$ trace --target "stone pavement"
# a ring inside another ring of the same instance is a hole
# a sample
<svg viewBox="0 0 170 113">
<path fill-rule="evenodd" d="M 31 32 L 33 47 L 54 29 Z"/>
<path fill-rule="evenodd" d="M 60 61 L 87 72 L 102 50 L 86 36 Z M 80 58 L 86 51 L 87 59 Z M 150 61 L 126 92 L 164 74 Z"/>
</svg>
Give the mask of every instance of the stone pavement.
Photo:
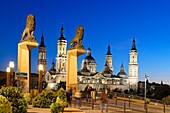
<svg viewBox="0 0 170 113">
<path fill-rule="evenodd" d="M 65 108 L 65 112 L 63 113 L 101 113 L 101 112 L 98 105 L 95 105 L 93 110 L 91 107 L 91 105 L 82 105 L 80 109 L 76 108 Z M 29 105 L 28 108 L 28 113 L 50 113 L 50 109 L 48 108 L 35 108 L 31 106 L 33 105 Z M 124 112 L 123 108 L 111 107 L 110 106 L 108 112 L 105 111 L 105 107 L 103 113 L 122 113 Z M 127 108 L 126 113 L 143 113 L 141 112 L 133 111 L 133 110 L 128 109 Z"/>
<path fill-rule="evenodd" d="M 82 105 L 79 110 L 76 105 L 76 108 L 65 108 L 65 112 L 63 113 L 101 113 L 100 109 L 99 108 L 99 103 L 97 102 L 95 102 L 94 109 L 92 109 L 91 102 L 87 102 L 84 100 L 80 101 L 82 102 Z M 128 104 L 130 102 L 126 101 L 126 113 L 144 113 L 143 102 L 144 101 L 139 101 L 135 102 L 133 101 L 131 102 L 131 106 L 129 109 Z M 115 104 L 115 100 L 109 100 L 108 109 L 108 113 L 124 113 L 124 103 L 125 101 L 123 100 L 119 100 L 118 103 L 117 107 Z M 163 109 L 163 107 L 160 103 L 160 105 L 159 105 L 152 104 L 148 105 L 148 113 L 162 113 Z M 28 113 L 50 113 L 50 109 L 48 108 L 33 108 L 30 104 L 28 108 Z M 166 113 L 170 113 L 169 110 L 170 112 L 170 107 L 166 107 Z M 103 113 L 106 113 L 105 108 L 104 109 Z"/>
</svg>

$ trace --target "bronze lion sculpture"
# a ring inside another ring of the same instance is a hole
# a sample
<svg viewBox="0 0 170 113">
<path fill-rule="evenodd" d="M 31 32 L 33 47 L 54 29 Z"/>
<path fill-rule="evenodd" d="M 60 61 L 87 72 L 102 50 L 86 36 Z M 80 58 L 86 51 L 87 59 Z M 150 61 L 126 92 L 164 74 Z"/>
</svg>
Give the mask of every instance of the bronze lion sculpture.
<svg viewBox="0 0 170 113">
<path fill-rule="evenodd" d="M 76 30 L 76 34 L 72 40 L 70 42 L 70 47 L 72 48 L 79 44 L 82 44 L 82 42 L 84 34 L 84 29 L 82 25 L 79 25 Z"/>
<path fill-rule="evenodd" d="M 22 40 L 24 40 L 24 37 L 28 37 L 29 39 L 29 37 L 34 35 L 35 25 L 36 24 L 34 15 L 33 14 L 29 14 L 27 17 L 26 22 L 26 26 L 22 34 Z"/>
</svg>

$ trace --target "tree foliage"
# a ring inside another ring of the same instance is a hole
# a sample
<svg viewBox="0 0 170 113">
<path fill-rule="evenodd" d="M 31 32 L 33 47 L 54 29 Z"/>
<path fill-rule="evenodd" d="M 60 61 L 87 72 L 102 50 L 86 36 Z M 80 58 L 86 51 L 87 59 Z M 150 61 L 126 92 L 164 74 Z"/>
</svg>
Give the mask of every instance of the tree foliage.
<svg viewBox="0 0 170 113">
<path fill-rule="evenodd" d="M 155 92 L 154 98 L 157 99 L 162 100 L 163 98 L 168 96 L 169 94 L 170 96 L 170 87 L 164 86 L 162 86 L 158 88 L 157 89 Z"/>
<path fill-rule="evenodd" d="M 168 96 L 163 98 L 162 100 L 164 104 L 169 105 L 170 105 L 170 95 Z"/>
</svg>

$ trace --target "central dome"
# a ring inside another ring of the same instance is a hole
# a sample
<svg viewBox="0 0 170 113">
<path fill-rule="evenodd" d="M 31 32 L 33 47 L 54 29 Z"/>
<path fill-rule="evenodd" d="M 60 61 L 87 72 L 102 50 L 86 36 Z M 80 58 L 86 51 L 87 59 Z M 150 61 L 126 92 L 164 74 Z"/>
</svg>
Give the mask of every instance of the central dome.
<svg viewBox="0 0 170 113">
<path fill-rule="evenodd" d="M 96 63 L 95 59 L 90 55 L 91 56 L 86 56 L 84 59 L 85 61 L 89 63 L 92 62 Z"/>
<path fill-rule="evenodd" d="M 91 73 L 96 73 L 96 63 L 95 59 L 91 56 L 91 51 L 90 46 L 87 50 L 87 54 L 85 58 L 82 60 L 81 69 L 83 69 L 84 63 L 85 61 L 86 63 L 87 68 L 90 72 Z"/>
</svg>

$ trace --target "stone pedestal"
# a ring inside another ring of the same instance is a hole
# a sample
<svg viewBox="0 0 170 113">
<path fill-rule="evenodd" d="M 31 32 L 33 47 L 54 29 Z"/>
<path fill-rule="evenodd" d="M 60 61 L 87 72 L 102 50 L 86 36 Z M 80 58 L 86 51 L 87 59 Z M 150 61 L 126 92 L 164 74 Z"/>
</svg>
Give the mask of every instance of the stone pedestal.
<svg viewBox="0 0 170 113">
<path fill-rule="evenodd" d="M 20 42 L 18 45 L 18 72 L 22 72 L 27 73 L 26 81 L 25 79 L 24 81 L 25 83 L 24 92 L 30 92 L 30 84 L 31 68 L 31 50 L 39 45 L 38 44 L 37 42 L 23 41 L 24 42 Z"/>
<path fill-rule="evenodd" d="M 67 65 L 66 69 L 67 68 L 66 83 L 66 89 L 69 87 L 73 87 L 71 88 L 75 87 L 76 89 L 78 88 L 77 85 L 78 84 L 77 79 L 78 78 L 77 75 L 78 65 L 77 67 L 78 63 L 77 65 L 78 56 L 80 56 L 80 55 L 85 53 L 87 51 L 83 49 L 71 49 L 67 51 Z"/>
</svg>

